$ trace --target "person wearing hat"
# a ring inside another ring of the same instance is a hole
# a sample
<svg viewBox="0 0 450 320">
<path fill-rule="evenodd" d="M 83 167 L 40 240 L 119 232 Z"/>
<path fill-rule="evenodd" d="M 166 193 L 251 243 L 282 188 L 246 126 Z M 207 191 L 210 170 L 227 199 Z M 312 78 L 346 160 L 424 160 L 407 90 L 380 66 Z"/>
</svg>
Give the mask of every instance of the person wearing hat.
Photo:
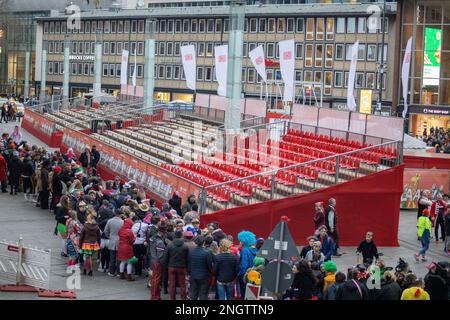
<svg viewBox="0 0 450 320">
<path fill-rule="evenodd" d="M 425 208 L 422 212 L 422 216 L 419 217 L 417 224 L 418 232 L 418 236 L 420 239 L 422 246 L 422 247 L 418 253 L 414 254 L 416 261 L 428 261 L 425 257 L 426 251 L 428 250 L 430 241 L 432 234 L 432 226 L 431 221 L 429 218 L 429 210 Z"/>
<path fill-rule="evenodd" d="M 166 248 L 166 244 L 164 238 L 166 231 L 166 227 L 160 226 L 155 234 L 150 239 L 149 247 L 150 263 L 152 275 L 151 282 L 151 300 L 161 300 L 161 287 L 163 280 L 164 269 L 163 264 L 163 259 Z"/>
<path fill-rule="evenodd" d="M 333 261 L 329 260 L 330 261 L 327 261 L 323 264 L 325 273 L 324 284 L 323 292 L 325 293 L 325 292 L 329 285 L 333 284 L 335 281 L 335 274 L 337 271 L 337 267 L 335 263 Z"/>
<path fill-rule="evenodd" d="M 425 285 L 424 290 L 430 294 L 430 300 L 449 300 L 449 288 L 448 284 L 449 276 L 448 272 L 443 264 L 439 262 L 432 262 L 427 268 L 429 271 L 424 279 Z"/>
<path fill-rule="evenodd" d="M 8 178 L 10 187 L 10 194 L 13 195 L 13 191 L 16 196 L 18 191 L 21 173 L 22 162 L 19 158 L 17 151 L 14 151 L 11 159 L 8 164 L 8 168 L 9 174 Z"/>
<path fill-rule="evenodd" d="M 142 220 L 146 217 L 148 212 L 150 209 L 150 207 L 145 203 L 139 203 L 137 207 L 138 209 L 136 213 L 138 217 Z"/>
<path fill-rule="evenodd" d="M 184 236 L 185 243 L 190 250 L 194 249 L 196 246 L 193 240 L 194 240 L 194 233 L 193 235 L 192 231 L 184 231 L 183 234 L 183 238 Z"/>
</svg>

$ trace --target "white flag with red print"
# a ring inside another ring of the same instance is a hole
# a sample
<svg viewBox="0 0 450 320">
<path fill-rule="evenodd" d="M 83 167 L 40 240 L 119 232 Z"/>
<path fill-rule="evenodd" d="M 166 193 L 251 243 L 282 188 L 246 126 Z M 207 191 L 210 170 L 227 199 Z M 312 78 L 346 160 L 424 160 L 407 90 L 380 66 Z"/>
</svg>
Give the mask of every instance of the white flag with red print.
<svg viewBox="0 0 450 320">
<path fill-rule="evenodd" d="M 265 63 L 265 57 L 263 48 L 261 45 L 249 52 L 249 56 L 256 70 L 264 82 L 267 82 L 266 68 Z"/>
<path fill-rule="evenodd" d="M 354 92 L 355 82 L 357 63 L 358 56 L 359 40 L 352 45 L 351 50 L 351 63 L 350 67 L 348 80 L 347 99 L 347 104 L 348 110 L 353 111 L 354 111 L 356 107 L 356 103 L 353 92 Z"/>
<path fill-rule="evenodd" d="M 187 87 L 195 92 L 196 88 L 196 56 L 195 49 L 194 45 L 187 45 L 185 46 L 181 46 L 180 49 L 182 60 L 183 67 L 185 75 Z"/>
<path fill-rule="evenodd" d="M 410 70 L 411 58 L 412 41 L 412 37 L 410 37 L 407 43 L 406 49 L 403 62 L 402 69 L 402 79 L 403 93 L 404 105 L 404 109 L 402 114 L 403 118 L 405 118 L 408 108 L 407 100 L 408 86 L 408 82 Z"/>
<path fill-rule="evenodd" d="M 283 101 L 289 102 L 294 100 L 294 86 L 295 64 L 295 54 L 294 56 L 295 48 L 295 43 L 294 38 L 290 40 L 279 41 L 280 68 L 281 75 L 284 82 L 284 94 Z"/>
<path fill-rule="evenodd" d="M 219 85 L 217 91 L 219 96 L 223 96 L 226 97 L 227 81 L 227 77 L 228 55 L 228 45 L 223 45 L 221 46 L 217 46 L 214 48 L 215 54 L 215 68 L 216 78 Z"/>
<path fill-rule="evenodd" d="M 126 85 L 128 81 L 128 75 L 127 73 L 128 65 L 129 51 L 125 50 L 122 51 L 121 70 L 121 77 L 120 84 L 122 85 Z"/>
</svg>

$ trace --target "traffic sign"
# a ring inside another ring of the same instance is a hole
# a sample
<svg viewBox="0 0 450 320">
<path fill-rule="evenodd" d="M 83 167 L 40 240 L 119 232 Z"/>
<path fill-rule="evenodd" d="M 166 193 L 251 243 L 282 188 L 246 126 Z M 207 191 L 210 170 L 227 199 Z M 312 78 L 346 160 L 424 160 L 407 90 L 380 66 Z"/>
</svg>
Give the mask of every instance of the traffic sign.
<svg viewBox="0 0 450 320">
<path fill-rule="evenodd" d="M 273 261 L 266 265 L 262 273 L 262 287 L 273 293 L 282 293 L 286 291 L 292 284 L 293 280 L 293 276 L 292 269 L 290 265 L 284 262 L 278 261 Z M 278 265 L 280 266 L 279 270 L 280 274 L 279 278 L 278 289 L 277 288 L 277 277 Z"/>
<path fill-rule="evenodd" d="M 297 261 L 299 258 L 299 254 L 297 248 L 293 239 L 287 227 L 286 222 L 280 221 L 270 235 L 265 241 L 261 249 L 257 255 L 270 261 L 275 259 L 279 259 L 278 255 L 281 248 L 281 260 L 286 261 Z M 284 229 L 282 236 L 282 225 Z"/>
</svg>

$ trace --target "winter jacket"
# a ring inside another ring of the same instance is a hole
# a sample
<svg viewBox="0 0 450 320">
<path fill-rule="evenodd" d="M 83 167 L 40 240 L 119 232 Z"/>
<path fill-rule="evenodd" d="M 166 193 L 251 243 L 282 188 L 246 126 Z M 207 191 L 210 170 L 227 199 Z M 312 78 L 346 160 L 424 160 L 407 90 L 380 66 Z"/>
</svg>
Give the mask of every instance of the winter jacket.
<svg viewBox="0 0 450 320">
<path fill-rule="evenodd" d="M 324 286 L 323 291 L 325 291 L 328 287 L 328 286 L 332 285 L 335 281 L 335 274 L 331 272 L 327 272 L 325 277 L 324 280 Z"/>
<path fill-rule="evenodd" d="M 211 233 L 211 234 L 214 240 L 218 244 L 220 244 L 220 241 L 225 238 L 226 238 L 226 234 L 220 228 L 215 230 Z"/>
<path fill-rule="evenodd" d="M 20 177 L 21 173 L 21 167 L 22 163 L 18 157 L 19 156 L 14 156 L 10 161 L 8 165 L 9 175 L 9 184 L 15 186 L 19 186 Z"/>
<path fill-rule="evenodd" d="M 325 224 L 325 215 L 324 213 L 319 211 L 318 213 L 317 211 L 314 217 L 315 230 L 316 230 L 320 229 L 318 228 Z"/>
<path fill-rule="evenodd" d="M 347 280 L 341 285 L 339 287 L 336 292 L 336 295 L 335 300 L 368 300 L 368 292 L 367 288 L 362 282 L 355 280 Z M 358 288 L 359 285 L 359 290 Z"/>
<path fill-rule="evenodd" d="M 7 162 L 3 156 L 1 154 L 0 157 L 0 181 L 2 182 L 7 180 Z"/>
<path fill-rule="evenodd" d="M 100 246 L 100 240 L 101 242 L 100 235 L 101 233 L 99 228 L 97 224 L 93 223 L 92 224 L 88 223 L 85 223 L 80 236 L 80 245 L 81 247 L 83 243 L 98 243 Z"/>
<path fill-rule="evenodd" d="M 118 217 L 114 217 L 107 222 L 104 232 L 105 238 L 109 239 L 108 248 L 109 250 L 116 251 L 118 250 L 119 240 L 119 232 L 122 227 L 124 223 L 122 219 Z"/>
<path fill-rule="evenodd" d="M 325 225 L 330 233 L 331 231 L 331 227 L 330 223 L 331 221 L 335 230 L 337 227 L 337 215 L 336 210 L 332 207 L 329 206 L 326 210 L 325 213 Z M 334 217 L 332 220 L 331 217 L 331 211 L 334 212 Z"/>
<path fill-rule="evenodd" d="M 118 256 L 118 260 L 125 261 L 131 259 L 134 255 L 133 249 L 133 245 L 135 240 L 135 237 L 132 231 L 133 221 L 129 219 L 126 219 L 123 224 L 119 232 Z"/>
<path fill-rule="evenodd" d="M 63 191 L 63 187 L 61 179 L 59 174 L 53 174 L 52 179 L 52 194 L 57 196 L 61 196 Z"/>
<path fill-rule="evenodd" d="M 183 206 L 181 211 L 183 215 L 188 212 L 192 210 L 192 208 L 191 210 L 193 204 L 195 204 L 195 202 L 191 203 L 190 201 L 189 203 L 189 198 Z"/>
<path fill-rule="evenodd" d="M 88 167 L 90 160 L 90 155 L 88 156 L 86 152 L 83 152 L 80 156 L 79 160 L 83 167 L 86 168 Z"/>
<path fill-rule="evenodd" d="M 430 300 L 448 300 L 448 293 L 449 289 L 447 286 L 445 279 L 440 276 L 436 274 L 434 274 L 428 273 L 425 277 L 424 279 L 425 283 L 425 291 L 429 294 L 430 298 Z"/>
<path fill-rule="evenodd" d="M 317 240 L 321 242 L 322 246 L 321 247 L 321 251 L 324 255 L 325 256 L 325 260 L 331 260 L 332 255 L 334 254 L 335 249 L 335 245 L 334 241 L 328 236 L 326 234 L 324 238 L 318 237 L 317 236 Z"/>
<path fill-rule="evenodd" d="M 157 262 L 162 263 L 166 247 L 164 240 L 157 234 L 150 238 L 150 244 L 149 242 L 151 260 L 152 264 Z"/>
<path fill-rule="evenodd" d="M 179 197 L 175 195 L 169 200 L 169 204 L 171 207 L 171 208 L 175 210 L 180 217 L 182 215 L 182 211 L 181 207 L 182 203 L 182 199 Z"/>
<path fill-rule="evenodd" d="M 246 270 L 252 267 L 253 267 L 253 261 L 256 255 L 258 250 L 254 247 L 244 247 L 241 252 L 240 255 L 240 268 L 239 275 L 243 275 L 248 271 Z"/>
<path fill-rule="evenodd" d="M 69 213 L 68 212 L 65 208 L 62 207 L 58 204 L 55 211 L 55 219 L 57 222 L 65 225 L 66 223 L 67 218 L 65 218 L 66 215 L 67 217 Z"/>
<path fill-rule="evenodd" d="M 375 257 L 377 259 L 379 258 L 378 253 L 376 245 L 373 241 L 368 242 L 364 239 L 360 244 L 357 249 L 357 252 L 362 253 L 364 263 L 365 262 L 371 260 Z"/>
<path fill-rule="evenodd" d="M 324 293 L 324 300 L 335 300 L 337 289 L 343 284 L 335 282 L 328 286 Z"/>
<path fill-rule="evenodd" d="M 96 167 L 100 160 L 100 154 L 98 150 L 93 150 L 91 153 L 91 166 Z"/>
<path fill-rule="evenodd" d="M 316 289 L 316 283 L 314 279 L 309 275 L 305 273 L 296 273 L 293 282 L 291 286 L 294 292 L 294 295 L 297 300 L 310 300 L 313 296 Z"/>
<path fill-rule="evenodd" d="M 231 253 L 220 253 L 214 257 L 214 271 L 216 280 L 222 283 L 229 283 L 235 280 L 239 274 L 240 268 L 239 261 L 238 257 Z"/>
<path fill-rule="evenodd" d="M 197 280 L 208 279 L 210 278 L 211 273 L 213 269 L 213 259 L 212 255 L 209 251 L 202 247 L 196 247 L 189 251 L 188 258 L 188 271 L 190 275 L 191 279 Z"/>
<path fill-rule="evenodd" d="M 432 225 L 430 219 L 426 216 L 421 216 L 418 220 L 417 224 L 418 230 L 418 236 L 421 237 L 425 234 L 426 237 L 431 237 L 432 231 Z M 428 230 L 428 235 L 426 234 L 425 230 Z"/>
<path fill-rule="evenodd" d="M 445 216 L 444 220 L 445 224 L 445 234 L 450 236 L 450 213 L 449 213 Z"/>
<path fill-rule="evenodd" d="M 24 161 L 21 166 L 21 173 L 22 177 L 29 178 L 31 178 L 33 175 L 35 171 L 35 169 L 32 161 L 30 160 L 24 160 Z"/>
<path fill-rule="evenodd" d="M 97 221 L 101 230 L 104 231 L 108 220 L 114 217 L 114 215 L 113 211 L 109 208 L 100 207 L 99 211 L 98 209 Z"/>
<path fill-rule="evenodd" d="M 311 250 L 312 250 L 312 246 L 311 248 L 308 244 L 307 246 L 303 247 L 300 254 L 300 258 L 305 259 L 307 253 Z"/>
<path fill-rule="evenodd" d="M 147 223 L 140 221 L 138 221 L 133 225 L 132 230 L 136 237 L 135 243 L 133 244 L 137 245 L 140 244 L 144 244 L 147 238 L 147 234 L 149 226 Z"/>
<path fill-rule="evenodd" d="M 183 239 L 177 237 L 168 247 L 163 259 L 164 265 L 168 267 L 183 268 L 187 268 L 189 251 L 188 247 L 185 243 Z"/>
<path fill-rule="evenodd" d="M 381 289 L 376 291 L 374 295 L 374 300 L 400 300 L 400 298 L 402 294 L 402 290 L 398 283 L 394 281 L 391 281 L 387 282 L 383 280 L 381 282 Z"/>
<path fill-rule="evenodd" d="M 305 259 L 306 261 L 310 262 L 315 261 L 313 262 L 319 263 L 319 264 L 324 262 L 326 258 L 324 254 L 321 251 L 320 254 L 320 258 L 316 257 L 318 258 L 314 259 L 314 252 L 312 249 L 306 254 Z"/>
</svg>

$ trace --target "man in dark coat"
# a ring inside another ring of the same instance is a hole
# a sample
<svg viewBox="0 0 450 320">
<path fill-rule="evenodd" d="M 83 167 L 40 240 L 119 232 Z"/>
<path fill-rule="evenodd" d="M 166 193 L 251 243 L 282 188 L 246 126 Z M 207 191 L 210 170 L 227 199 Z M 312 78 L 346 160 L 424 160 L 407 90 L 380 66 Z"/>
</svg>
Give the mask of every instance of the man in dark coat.
<svg viewBox="0 0 450 320">
<path fill-rule="evenodd" d="M 8 165 L 9 173 L 9 184 L 11 189 L 9 194 L 13 195 L 13 190 L 15 195 L 17 195 L 20 180 L 22 163 L 16 151 L 15 151 L 12 158 L 9 163 Z"/>
<path fill-rule="evenodd" d="M 400 286 L 396 281 L 396 278 L 393 272 L 389 271 L 386 271 L 381 282 L 381 288 L 375 291 L 374 296 L 374 300 L 391 300 L 396 301 L 400 300 L 402 294 L 402 290 Z"/>
<path fill-rule="evenodd" d="M 205 240 L 203 236 L 199 235 L 194 240 L 196 247 L 189 251 L 188 268 L 188 272 L 190 276 L 190 300 L 208 300 L 209 285 L 210 275 L 213 270 L 213 258 L 211 253 L 203 247 Z"/>
<path fill-rule="evenodd" d="M 334 255 L 337 256 L 342 256 L 339 252 L 339 236 L 337 228 L 337 213 L 335 208 L 336 206 L 336 201 L 334 198 L 330 198 L 328 202 L 328 208 L 326 209 L 325 216 L 325 226 L 327 227 L 329 236 L 332 238 L 335 244 L 335 251 Z"/>
<path fill-rule="evenodd" d="M 169 294 L 171 300 L 176 300 L 176 283 L 177 281 L 180 287 L 180 292 L 181 300 L 186 300 L 186 271 L 188 263 L 188 258 L 189 250 L 187 246 L 182 238 L 184 234 L 180 231 L 175 231 L 175 238 L 172 243 L 168 246 L 167 250 L 163 259 L 164 265 L 168 266 L 169 282 Z"/>
<path fill-rule="evenodd" d="M 0 153 L 0 179 L 2 192 L 5 193 L 7 192 L 7 162 L 5 158 Z"/>
<path fill-rule="evenodd" d="M 448 278 L 448 272 L 445 267 L 442 266 L 441 263 L 433 263 L 428 267 L 429 273 L 424 277 L 425 286 L 424 290 L 430 295 L 430 300 L 448 300 L 449 288 L 447 284 Z"/>
<path fill-rule="evenodd" d="M 343 283 L 337 290 L 336 293 L 335 300 L 368 300 L 369 296 L 367 288 L 365 284 L 358 280 L 358 276 L 359 272 L 357 268 L 353 268 L 348 275 L 348 280 Z"/>
<path fill-rule="evenodd" d="M 41 190 L 38 196 L 38 197 L 40 204 L 40 209 L 45 210 L 49 209 L 50 186 L 49 179 L 49 173 L 48 168 L 50 164 L 50 160 L 45 160 L 42 165 L 41 171 L 40 176 L 41 174 L 40 180 L 41 178 Z"/>
<path fill-rule="evenodd" d="M 91 162 L 90 164 L 92 168 L 92 175 L 96 176 L 97 174 L 97 166 L 100 160 L 100 156 L 101 158 L 99 151 L 97 150 L 95 145 L 92 146 L 91 157 Z"/>
<path fill-rule="evenodd" d="M 33 163 L 31 159 L 31 155 L 27 154 L 22 164 L 21 169 L 21 173 L 23 184 L 23 191 L 26 195 L 27 194 L 29 190 L 31 193 L 32 189 L 32 186 L 31 179 L 35 172 L 35 168 Z"/>
</svg>

